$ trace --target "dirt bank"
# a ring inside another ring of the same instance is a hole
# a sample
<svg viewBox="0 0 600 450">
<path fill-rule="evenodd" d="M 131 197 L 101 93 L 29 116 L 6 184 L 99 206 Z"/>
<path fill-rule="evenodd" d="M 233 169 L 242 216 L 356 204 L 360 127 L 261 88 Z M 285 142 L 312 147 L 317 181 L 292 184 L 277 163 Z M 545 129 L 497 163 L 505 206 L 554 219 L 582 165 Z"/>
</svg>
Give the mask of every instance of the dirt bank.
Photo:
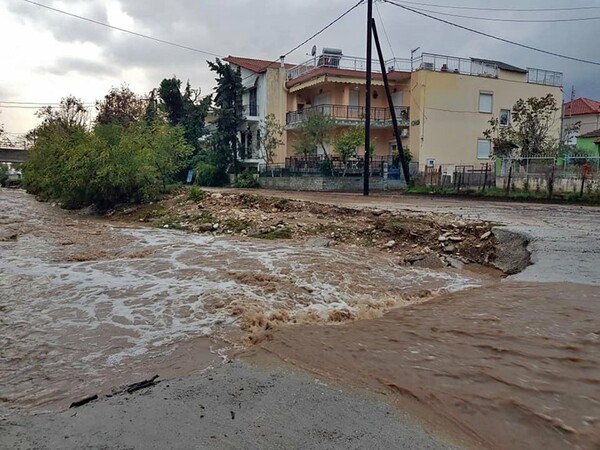
<svg viewBox="0 0 600 450">
<path fill-rule="evenodd" d="M 497 242 L 491 230 L 492 224 L 482 221 L 467 221 L 450 214 L 422 214 L 373 208 L 367 209 L 348 208 L 312 202 L 265 196 L 255 193 L 195 191 L 195 196 L 185 189 L 159 203 L 117 211 L 110 214 L 111 220 L 121 220 L 133 223 L 143 223 L 157 227 L 220 235 L 236 235 L 268 240 L 288 239 L 301 240 L 323 247 L 340 246 L 354 246 L 376 248 L 397 256 L 398 264 L 435 269 L 472 263 L 492 265 L 496 258 L 495 249 Z"/>
</svg>

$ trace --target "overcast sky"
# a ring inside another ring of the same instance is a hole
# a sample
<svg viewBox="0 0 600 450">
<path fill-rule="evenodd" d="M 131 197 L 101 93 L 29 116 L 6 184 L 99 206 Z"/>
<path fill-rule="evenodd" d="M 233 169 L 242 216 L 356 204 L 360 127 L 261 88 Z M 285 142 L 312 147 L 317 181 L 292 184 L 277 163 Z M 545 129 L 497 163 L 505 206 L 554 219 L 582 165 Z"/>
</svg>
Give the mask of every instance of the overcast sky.
<svg viewBox="0 0 600 450">
<path fill-rule="evenodd" d="M 214 84 L 214 75 L 207 70 L 206 60 L 214 57 L 157 43 L 70 17 L 18 0 L 0 0 L 0 121 L 8 132 L 24 133 L 36 125 L 35 109 L 9 108 L 8 102 L 31 102 L 54 103 L 70 93 L 91 104 L 113 87 L 126 82 L 136 93 L 145 94 L 167 77 L 174 75 L 209 94 Z M 97 0 L 36 0 L 44 4 L 119 27 L 224 56 L 230 55 L 274 59 L 291 49 L 354 4 L 357 0 Z M 565 72 L 565 96 L 570 97 L 571 85 L 575 86 L 576 95 L 600 99 L 600 66 L 578 63 L 534 52 L 463 31 L 384 3 L 377 4 L 396 57 L 409 58 L 410 49 L 419 46 L 423 52 L 501 60 L 516 66 L 541 68 Z M 526 23 L 494 22 L 452 17 L 445 19 L 498 36 L 554 52 L 600 62 L 600 20 L 562 23 Z M 457 6 L 507 8 L 545 8 L 598 6 L 598 9 L 525 13 L 434 8 L 441 12 L 473 16 L 518 19 L 549 19 L 600 16 L 600 0 L 427 0 L 423 2 Z M 362 5 L 334 26 L 288 57 L 286 62 L 302 62 L 314 43 L 318 47 L 339 47 L 348 55 L 364 55 L 366 5 Z M 386 58 L 392 56 L 387 40 L 382 36 Z"/>
</svg>

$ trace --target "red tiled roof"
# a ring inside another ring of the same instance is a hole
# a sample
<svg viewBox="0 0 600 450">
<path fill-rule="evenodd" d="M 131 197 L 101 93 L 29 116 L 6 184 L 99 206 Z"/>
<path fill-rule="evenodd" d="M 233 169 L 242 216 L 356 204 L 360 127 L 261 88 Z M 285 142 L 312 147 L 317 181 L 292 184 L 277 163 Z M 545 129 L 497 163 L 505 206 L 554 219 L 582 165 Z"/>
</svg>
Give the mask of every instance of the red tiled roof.
<svg viewBox="0 0 600 450">
<path fill-rule="evenodd" d="M 591 99 L 585 98 L 579 98 L 575 100 L 564 104 L 564 115 L 567 116 L 577 115 L 594 114 L 600 114 L 600 102 Z"/>
<path fill-rule="evenodd" d="M 580 138 L 591 138 L 600 137 L 600 129 L 598 129 L 593 131 L 577 136 Z"/>
<path fill-rule="evenodd" d="M 328 67 L 322 67 L 311 71 L 304 75 L 292 80 L 288 81 L 286 85 L 289 88 L 295 85 L 322 75 L 328 75 L 344 77 L 348 77 L 362 79 L 366 79 L 366 72 L 347 69 L 343 69 Z M 393 71 L 388 73 L 388 79 L 391 81 L 399 81 L 410 77 L 410 72 Z M 373 72 L 372 76 L 374 80 L 382 80 L 383 78 L 381 73 Z"/>
<path fill-rule="evenodd" d="M 272 61 L 257 59 L 229 56 L 223 59 L 230 64 L 237 65 L 253 72 L 258 73 L 264 73 L 269 68 L 277 68 L 281 66 L 279 61 L 274 62 Z M 288 64 L 286 63 L 284 68 L 289 69 L 295 66 L 294 64 Z"/>
</svg>

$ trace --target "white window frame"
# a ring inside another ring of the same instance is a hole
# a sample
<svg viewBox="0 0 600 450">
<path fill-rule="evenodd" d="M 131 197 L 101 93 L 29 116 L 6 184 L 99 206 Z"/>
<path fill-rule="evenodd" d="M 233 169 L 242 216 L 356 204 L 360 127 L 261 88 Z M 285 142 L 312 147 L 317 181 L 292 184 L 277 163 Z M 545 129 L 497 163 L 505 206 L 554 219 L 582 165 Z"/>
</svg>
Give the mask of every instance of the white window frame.
<svg viewBox="0 0 600 450">
<path fill-rule="evenodd" d="M 511 120 L 511 110 L 509 109 L 500 109 L 499 120 L 499 126 L 503 127 L 507 127 L 510 126 Z M 507 112 L 507 123 L 505 124 L 502 123 L 502 114 L 503 112 Z"/>
<path fill-rule="evenodd" d="M 478 139 L 477 142 L 477 159 L 480 160 L 489 160 L 491 156 L 491 151 L 492 149 L 491 144 L 491 140 L 485 139 Z M 480 145 L 485 142 L 488 147 L 488 152 L 487 156 L 481 156 L 480 151 Z"/>
<path fill-rule="evenodd" d="M 489 92 L 480 92 L 479 95 L 479 112 L 482 113 L 491 114 L 493 111 L 493 93 Z M 482 99 L 484 98 L 488 98 L 489 97 L 490 98 L 489 107 L 489 111 L 488 109 L 483 107 L 482 103 Z"/>
</svg>

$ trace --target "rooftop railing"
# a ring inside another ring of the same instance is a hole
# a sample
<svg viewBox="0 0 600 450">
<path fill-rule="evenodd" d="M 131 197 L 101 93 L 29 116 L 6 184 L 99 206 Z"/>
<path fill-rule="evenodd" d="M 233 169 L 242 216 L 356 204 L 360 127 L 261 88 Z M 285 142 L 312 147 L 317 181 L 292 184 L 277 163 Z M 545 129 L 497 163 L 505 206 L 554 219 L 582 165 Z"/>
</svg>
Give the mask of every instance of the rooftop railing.
<svg viewBox="0 0 600 450">
<path fill-rule="evenodd" d="M 409 72 L 419 70 L 425 70 L 458 73 L 467 75 L 497 78 L 499 69 L 498 65 L 494 62 L 477 59 L 472 59 L 428 53 L 423 53 L 418 58 L 410 59 L 391 58 L 385 61 L 386 71 L 388 73 L 395 71 Z M 366 58 L 355 57 L 342 55 L 331 55 L 325 54 L 309 60 L 288 70 L 286 80 L 290 81 L 299 78 L 313 71 L 323 68 L 329 68 L 342 69 L 362 72 L 366 71 Z M 541 69 L 527 68 L 527 82 L 555 86 L 562 86 L 563 73 Z M 372 69 L 374 73 L 381 73 L 380 65 L 378 60 L 373 60 Z"/>
<path fill-rule="evenodd" d="M 299 78 L 308 73 L 321 68 L 330 68 L 366 72 L 367 59 L 365 58 L 341 55 L 329 55 L 325 54 L 313 58 L 301 64 L 294 67 L 287 71 L 287 81 Z M 385 61 L 386 69 L 388 73 L 392 71 L 398 71 L 411 72 L 410 59 L 405 59 L 393 58 Z M 380 65 L 378 60 L 372 60 L 372 69 L 374 73 L 381 73 Z"/>
<path fill-rule="evenodd" d="M 553 86 L 562 87 L 563 83 L 563 74 L 560 72 L 550 71 L 541 69 L 531 68 L 527 68 L 528 72 L 527 77 L 527 81 L 530 83 L 548 85 Z"/>
</svg>

